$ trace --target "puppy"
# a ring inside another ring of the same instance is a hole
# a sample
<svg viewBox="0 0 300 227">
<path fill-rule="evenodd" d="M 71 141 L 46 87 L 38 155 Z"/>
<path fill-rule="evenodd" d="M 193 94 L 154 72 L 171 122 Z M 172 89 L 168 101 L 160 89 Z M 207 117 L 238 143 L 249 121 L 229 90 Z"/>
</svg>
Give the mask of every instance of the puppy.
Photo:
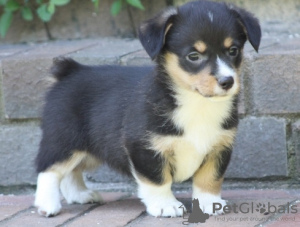
<svg viewBox="0 0 300 227">
<path fill-rule="evenodd" d="M 244 45 L 247 39 L 257 52 L 260 43 L 261 33 L 258 21 L 251 13 L 231 5 L 207 1 L 194 1 L 177 8 L 169 8 L 142 24 L 139 29 L 139 38 L 146 51 L 155 63 L 155 67 L 91 66 L 82 65 L 71 59 L 56 59 L 52 71 L 58 82 L 48 92 L 42 118 L 42 139 L 36 161 L 38 176 L 35 204 L 40 214 L 48 217 L 58 214 L 61 208 L 60 199 L 60 191 L 68 203 L 77 203 L 102 202 L 97 192 L 87 189 L 83 180 L 82 171 L 97 167 L 102 163 L 106 163 L 111 167 L 134 178 L 138 186 L 138 196 L 145 205 L 148 213 L 154 216 L 173 217 L 182 216 L 181 203 L 172 195 L 171 184 L 193 178 L 193 191 L 192 198 L 198 199 L 203 212 L 213 215 L 212 203 L 219 203 L 224 206 L 226 202 L 221 199 L 220 192 L 224 174 L 229 162 L 238 123 L 237 101 L 240 86 L 239 77 Z"/>
</svg>

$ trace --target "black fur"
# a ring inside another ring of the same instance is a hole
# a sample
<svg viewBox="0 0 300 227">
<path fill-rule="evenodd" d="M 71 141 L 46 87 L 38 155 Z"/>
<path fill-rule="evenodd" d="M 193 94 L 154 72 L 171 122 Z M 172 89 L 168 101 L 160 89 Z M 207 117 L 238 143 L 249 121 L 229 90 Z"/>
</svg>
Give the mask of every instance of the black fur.
<svg viewBox="0 0 300 227">
<path fill-rule="evenodd" d="M 219 154 L 217 157 L 216 162 L 216 169 L 217 171 L 216 180 L 218 180 L 223 177 L 224 174 L 227 168 L 230 161 L 231 156 L 232 152 L 232 147 L 224 147 L 224 148 Z"/>
<path fill-rule="evenodd" d="M 258 51 L 259 45 L 260 45 L 261 35 L 261 28 L 260 28 L 258 20 L 250 13 L 243 9 L 235 7 L 236 6 L 231 5 L 230 7 L 232 12 L 236 15 L 237 18 L 239 18 L 240 22 L 244 28 L 245 28 L 247 37 L 249 41 L 255 50 Z"/>
<path fill-rule="evenodd" d="M 74 150 L 87 151 L 101 160 L 105 160 L 110 166 L 130 176 L 129 160 L 124 149 L 128 149 L 137 170 L 142 174 L 148 171 L 153 182 L 161 182 L 161 176 L 155 172 L 161 171 L 164 161 L 158 157 L 149 158 L 155 154 L 146 149 L 143 140 L 147 131 L 156 132 L 160 134 L 181 134 L 167 117 L 160 114 L 174 109 L 175 103 L 169 92 L 166 84 L 156 79 L 154 67 L 92 66 L 81 66 L 77 63 L 78 68 L 75 73 L 71 70 L 62 77 L 59 71 L 60 82 L 56 83 L 46 96 L 46 104 L 44 109 L 42 125 L 43 136 L 40 146 L 40 151 L 36 160 L 38 172 L 42 172 L 57 162 L 61 162 L 68 159 Z M 58 62 L 54 67 L 66 72 L 70 64 L 74 65 L 73 60 L 67 58 Z M 144 155 L 149 165 L 135 163 Z"/>
<path fill-rule="evenodd" d="M 151 58 L 151 59 L 155 59 L 155 58 L 160 52 L 165 42 L 165 33 L 168 26 L 172 21 L 172 19 L 177 13 L 177 12 L 176 8 L 171 7 L 168 9 L 163 11 L 155 17 L 143 23 L 143 25 L 138 29 L 139 38 L 146 51 Z"/>
<path fill-rule="evenodd" d="M 75 72 L 81 67 L 85 67 L 82 65 L 70 58 L 66 58 L 59 56 L 61 57 L 55 58 L 54 58 L 53 62 L 54 64 L 51 69 L 50 72 L 51 70 L 52 75 L 54 75 L 57 80 L 61 80 L 65 78 L 73 72 L 77 73 Z"/>
<path fill-rule="evenodd" d="M 225 119 L 222 125 L 222 128 L 228 130 L 237 127 L 239 122 L 238 113 L 238 96 L 236 96 L 233 101 L 230 115 L 227 119 Z"/>
<path fill-rule="evenodd" d="M 131 152 L 130 151 L 130 156 L 133 164 L 136 171 L 143 176 L 146 176 L 149 180 L 150 178 L 153 183 L 159 184 L 163 183 L 164 177 L 163 172 L 165 160 L 163 156 L 159 155 L 157 155 L 155 151 L 149 149 L 145 149 L 145 145 L 139 142 L 138 142 L 128 146 L 128 148 Z"/>
<path fill-rule="evenodd" d="M 82 151 L 89 151 L 102 160 L 107 160 L 109 164 L 129 174 L 127 155 L 124 152 L 124 141 L 119 140 L 124 137 L 122 128 L 126 114 L 130 114 L 130 117 L 143 117 L 138 111 L 144 111 L 143 98 L 138 94 L 144 91 L 142 80 L 146 78 L 143 74 L 152 74 L 153 67 L 144 67 L 140 68 L 130 67 L 109 66 L 91 67 L 84 66 L 80 68 L 74 73 L 70 73 L 67 80 L 63 80 L 55 84 L 46 96 L 46 104 L 44 109 L 42 126 L 43 134 L 39 154 L 37 158 L 37 171 L 42 172 L 56 162 L 64 161 L 71 155 L 71 151 L 77 150 Z M 71 59 L 67 59 L 59 62 L 59 68 L 64 69 L 63 65 L 68 68 Z M 141 105 L 135 112 L 131 112 L 125 113 L 128 107 L 133 105 Z M 143 135 L 145 128 L 137 129 L 134 134 L 138 137 Z M 130 77 L 124 76 L 125 71 Z M 112 151 L 115 155 L 111 156 Z"/>
</svg>

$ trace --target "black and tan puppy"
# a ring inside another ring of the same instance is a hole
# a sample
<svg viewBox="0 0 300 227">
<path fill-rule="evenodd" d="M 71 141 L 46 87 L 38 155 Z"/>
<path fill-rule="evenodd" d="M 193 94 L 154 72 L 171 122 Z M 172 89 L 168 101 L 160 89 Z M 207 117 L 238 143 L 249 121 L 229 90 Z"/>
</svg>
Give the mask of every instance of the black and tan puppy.
<svg viewBox="0 0 300 227">
<path fill-rule="evenodd" d="M 153 67 L 89 66 L 82 65 L 70 59 L 58 59 L 54 64 L 52 72 L 58 81 L 47 94 L 42 123 L 43 135 L 38 156 L 36 160 L 38 175 L 35 204 L 40 214 L 52 217 L 60 212 L 60 190 L 68 203 L 81 203 L 98 202 L 102 199 L 97 193 L 86 188 L 82 176 L 82 171 L 97 167 L 102 162 L 121 172 L 134 177 L 138 185 L 138 195 L 147 208 L 147 212 L 154 216 L 182 216 L 181 203 L 172 195 L 171 186 L 173 182 L 180 182 L 193 177 L 193 198 L 198 199 L 203 212 L 213 214 L 212 203 L 226 204 L 220 195 L 223 176 L 230 159 L 232 147 L 238 124 L 237 103 L 239 88 L 239 76 L 244 44 L 248 39 L 256 51 L 259 47 L 261 32 L 258 20 L 251 14 L 235 6 L 207 1 L 194 1 L 177 8 L 169 8 L 142 24 L 139 30 L 140 41 L 149 55 L 157 64 Z"/>
</svg>

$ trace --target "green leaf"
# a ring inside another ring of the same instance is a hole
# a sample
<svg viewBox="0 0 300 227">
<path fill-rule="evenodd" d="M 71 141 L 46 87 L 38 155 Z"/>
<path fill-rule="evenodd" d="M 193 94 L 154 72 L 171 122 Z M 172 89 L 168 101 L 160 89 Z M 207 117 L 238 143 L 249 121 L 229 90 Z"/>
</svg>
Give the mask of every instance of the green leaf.
<svg viewBox="0 0 300 227">
<path fill-rule="evenodd" d="M 43 3 L 43 0 L 36 0 L 36 3 L 40 5 Z"/>
<path fill-rule="evenodd" d="M 50 14 L 54 14 L 55 12 L 55 5 L 54 4 L 50 2 L 47 8 L 47 9 Z"/>
<path fill-rule="evenodd" d="M 94 7 L 97 11 L 99 7 L 99 0 L 92 0 L 92 2 L 94 3 Z"/>
<path fill-rule="evenodd" d="M 39 17 L 42 21 L 47 22 L 51 20 L 53 14 L 49 13 L 48 8 L 47 10 L 47 6 L 46 4 L 42 4 L 37 10 L 37 13 Z"/>
<path fill-rule="evenodd" d="M 13 12 L 19 9 L 20 8 L 20 4 L 14 0 L 10 0 L 6 3 L 5 8 L 5 10 L 8 11 Z"/>
<path fill-rule="evenodd" d="M 111 10 L 110 11 L 113 16 L 116 16 L 120 11 L 122 7 L 122 0 L 115 0 L 112 5 L 111 8 Z"/>
<path fill-rule="evenodd" d="M 69 0 L 50 0 L 50 4 L 53 4 L 59 6 L 65 5 L 69 3 L 71 1 Z"/>
<path fill-rule="evenodd" d="M 133 6 L 142 10 L 146 10 L 145 9 L 140 0 L 126 0 L 127 3 Z"/>
<path fill-rule="evenodd" d="M 7 11 L 3 13 L 0 19 L 0 34 L 2 38 L 5 37 L 6 34 L 11 24 L 12 19 L 13 15 L 12 13 L 13 12 Z"/>
<path fill-rule="evenodd" d="M 33 15 L 31 9 L 27 6 L 23 7 L 21 10 L 22 16 L 24 20 L 29 21 L 33 20 Z"/>
<path fill-rule="evenodd" d="M 5 5 L 7 1 L 8 0 L 0 0 L 0 5 Z"/>
</svg>

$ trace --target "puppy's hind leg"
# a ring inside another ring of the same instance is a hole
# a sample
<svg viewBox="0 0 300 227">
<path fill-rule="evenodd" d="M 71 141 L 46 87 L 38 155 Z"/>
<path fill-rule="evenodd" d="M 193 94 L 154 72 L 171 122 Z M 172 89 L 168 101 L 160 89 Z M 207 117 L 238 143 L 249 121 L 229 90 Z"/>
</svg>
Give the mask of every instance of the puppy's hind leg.
<svg viewBox="0 0 300 227">
<path fill-rule="evenodd" d="M 35 201 L 34 205 L 38 208 L 38 214 L 48 217 L 57 215 L 61 211 L 60 194 L 60 185 L 63 178 L 67 177 L 67 179 L 77 179 L 73 181 L 71 180 L 66 181 L 71 184 L 75 184 L 75 186 L 71 185 L 70 184 L 70 188 L 75 187 L 75 188 L 79 186 L 78 179 L 77 175 L 70 174 L 77 168 L 82 165 L 85 161 L 87 156 L 86 152 L 74 151 L 70 157 L 64 161 L 55 163 L 51 166 L 45 170 L 39 173 L 37 183 L 37 187 Z M 79 183 L 81 178 L 83 183 L 82 176 L 79 179 Z"/>
<path fill-rule="evenodd" d="M 49 217 L 57 215 L 60 212 L 61 208 L 60 197 L 59 186 L 61 178 L 60 174 L 54 171 L 45 171 L 47 172 L 43 172 L 39 173 L 37 181 L 37 186 L 34 205 L 38 208 L 38 213 L 43 216 Z"/>
<path fill-rule="evenodd" d="M 64 177 L 61 182 L 60 187 L 62 193 L 68 204 L 77 203 L 81 204 L 102 202 L 102 199 L 99 193 L 96 191 L 91 190 L 87 188 L 85 184 L 83 179 L 82 172 L 79 170 L 73 170 L 73 171 Z"/>
<path fill-rule="evenodd" d="M 84 182 L 82 172 L 83 170 L 90 169 L 94 168 L 99 165 L 99 162 L 93 157 L 88 156 L 90 155 L 86 155 L 85 159 L 73 170 L 69 173 L 64 176 L 61 182 L 60 187 L 62 193 L 64 197 L 68 204 L 77 203 L 81 204 L 90 203 L 100 203 L 103 201 L 102 198 L 98 192 L 96 191 L 91 190 L 87 188 Z"/>
</svg>

